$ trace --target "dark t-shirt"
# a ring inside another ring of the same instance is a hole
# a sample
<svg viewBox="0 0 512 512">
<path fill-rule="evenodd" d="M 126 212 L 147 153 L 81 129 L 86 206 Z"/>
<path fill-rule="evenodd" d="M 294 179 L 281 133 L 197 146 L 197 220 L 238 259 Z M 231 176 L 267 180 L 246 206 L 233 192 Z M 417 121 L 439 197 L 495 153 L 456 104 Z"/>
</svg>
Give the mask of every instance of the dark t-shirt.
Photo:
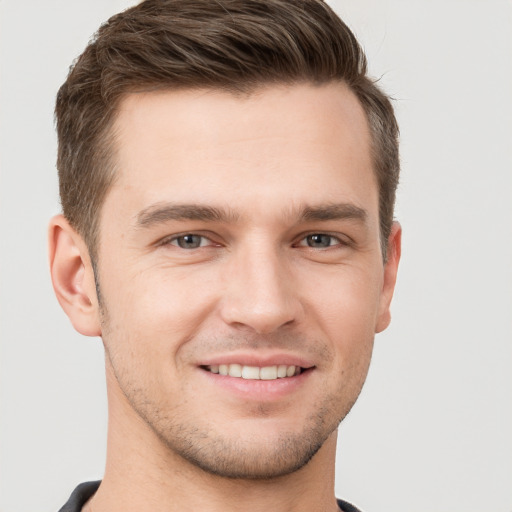
<svg viewBox="0 0 512 512">
<path fill-rule="evenodd" d="M 91 496 L 95 493 L 99 486 L 100 481 L 94 481 L 92 482 L 86 482 L 79 485 L 72 493 L 68 501 L 58 512 L 80 512 L 83 506 Z M 360 512 L 357 508 L 342 500 L 337 501 L 341 512 Z"/>
</svg>

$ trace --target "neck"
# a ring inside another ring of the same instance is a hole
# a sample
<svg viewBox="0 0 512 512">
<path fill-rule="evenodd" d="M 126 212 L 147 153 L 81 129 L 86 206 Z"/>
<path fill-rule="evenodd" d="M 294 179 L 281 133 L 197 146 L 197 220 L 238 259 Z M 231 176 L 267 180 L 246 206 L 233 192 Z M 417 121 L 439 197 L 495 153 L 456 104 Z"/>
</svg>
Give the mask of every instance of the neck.
<svg viewBox="0 0 512 512">
<path fill-rule="evenodd" d="M 224 512 L 239 511 L 242 503 L 244 512 L 259 512 L 271 510 L 275 512 L 308 512 L 312 511 L 331 512 L 338 510 L 334 496 L 334 470 L 337 432 L 333 432 L 317 453 L 304 467 L 290 474 L 271 479 L 259 480 L 249 480 L 226 478 L 210 474 L 185 460 L 167 447 L 141 418 L 136 415 L 127 403 L 111 396 L 109 391 L 109 420 L 107 460 L 104 478 L 97 492 L 83 510 L 98 512 L 147 512 L 165 512 L 201 510 L 207 512 Z"/>
</svg>

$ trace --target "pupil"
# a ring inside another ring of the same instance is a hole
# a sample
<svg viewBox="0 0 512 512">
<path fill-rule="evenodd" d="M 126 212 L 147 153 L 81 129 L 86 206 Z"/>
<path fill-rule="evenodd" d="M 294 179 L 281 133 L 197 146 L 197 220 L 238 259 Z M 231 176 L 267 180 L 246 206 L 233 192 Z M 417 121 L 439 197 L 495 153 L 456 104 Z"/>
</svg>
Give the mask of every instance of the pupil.
<svg viewBox="0 0 512 512">
<path fill-rule="evenodd" d="M 330 236 L 328 235 L 320 234 L 316 234 L 314 235 L 310 235 L 309 238 L 309 244 L 310 246 L 319 247 L 317 246 L 328 247 L 330 244 Z"/>
<path fill-rule="evenodd" d="M 180 237 L 178 241 L 179 246 L 182 248 L 195 248 L 199 247 L 200 243 L 200 236 L 196 235 L 185 235 L 181 237 Z"/>
</svg>

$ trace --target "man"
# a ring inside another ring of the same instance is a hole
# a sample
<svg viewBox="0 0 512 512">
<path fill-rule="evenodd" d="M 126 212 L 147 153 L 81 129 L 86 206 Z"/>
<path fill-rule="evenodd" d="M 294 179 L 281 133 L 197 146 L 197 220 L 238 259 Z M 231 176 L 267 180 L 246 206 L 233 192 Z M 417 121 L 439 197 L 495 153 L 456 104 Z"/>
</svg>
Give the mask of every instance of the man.
<svg viewBox="0 0 512 512">
<path fill-rule="evenodd" d="M 398 173 L 397 125 L 388 99 L 366 75 L 365 57 L 351 32 L 326 4 L 318 0 L 148 0 L 108 20 L 78 60 L 58 94 L 56 112 L 59 141 L 58 165 L 63 212 L 50 224 L 50 258 L 53 283 L 60 304 L 80 334 L 102 337 L 105 353 L 109 415 L 107 462 L 103 481 L 80 485 L 61 511 L 312 511 L 357 510 L 334 496 L 334 471 L 337 428 L 356 400 L 367 374 L 375 333 L 386 329 L 400 254 L 400 226 L 392 220 Z"/>
</svg>

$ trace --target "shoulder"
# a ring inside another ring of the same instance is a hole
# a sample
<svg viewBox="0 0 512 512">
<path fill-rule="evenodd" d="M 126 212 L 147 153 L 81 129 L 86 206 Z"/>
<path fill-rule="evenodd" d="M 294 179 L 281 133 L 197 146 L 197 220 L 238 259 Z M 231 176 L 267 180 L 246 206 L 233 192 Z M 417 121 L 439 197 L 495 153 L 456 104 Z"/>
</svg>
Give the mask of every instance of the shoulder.
<svg viewBox="0 0 512 512">
<path fill-rule="evenodd" d="M 83 483 L 77 486 L 66 503 L 58 512 L 80 512 L 83 506 L 88 500 L 96 491 L 99 487 L 100 481 L 92 481 Z"/>
<path fill-rule="evenodd" d="M 340 511 L 345 512 L 361 512 L 359 509 L 347 502 L 343 500 L 339 499 L 337 499 L 337 501 Z"/>
</svg>

